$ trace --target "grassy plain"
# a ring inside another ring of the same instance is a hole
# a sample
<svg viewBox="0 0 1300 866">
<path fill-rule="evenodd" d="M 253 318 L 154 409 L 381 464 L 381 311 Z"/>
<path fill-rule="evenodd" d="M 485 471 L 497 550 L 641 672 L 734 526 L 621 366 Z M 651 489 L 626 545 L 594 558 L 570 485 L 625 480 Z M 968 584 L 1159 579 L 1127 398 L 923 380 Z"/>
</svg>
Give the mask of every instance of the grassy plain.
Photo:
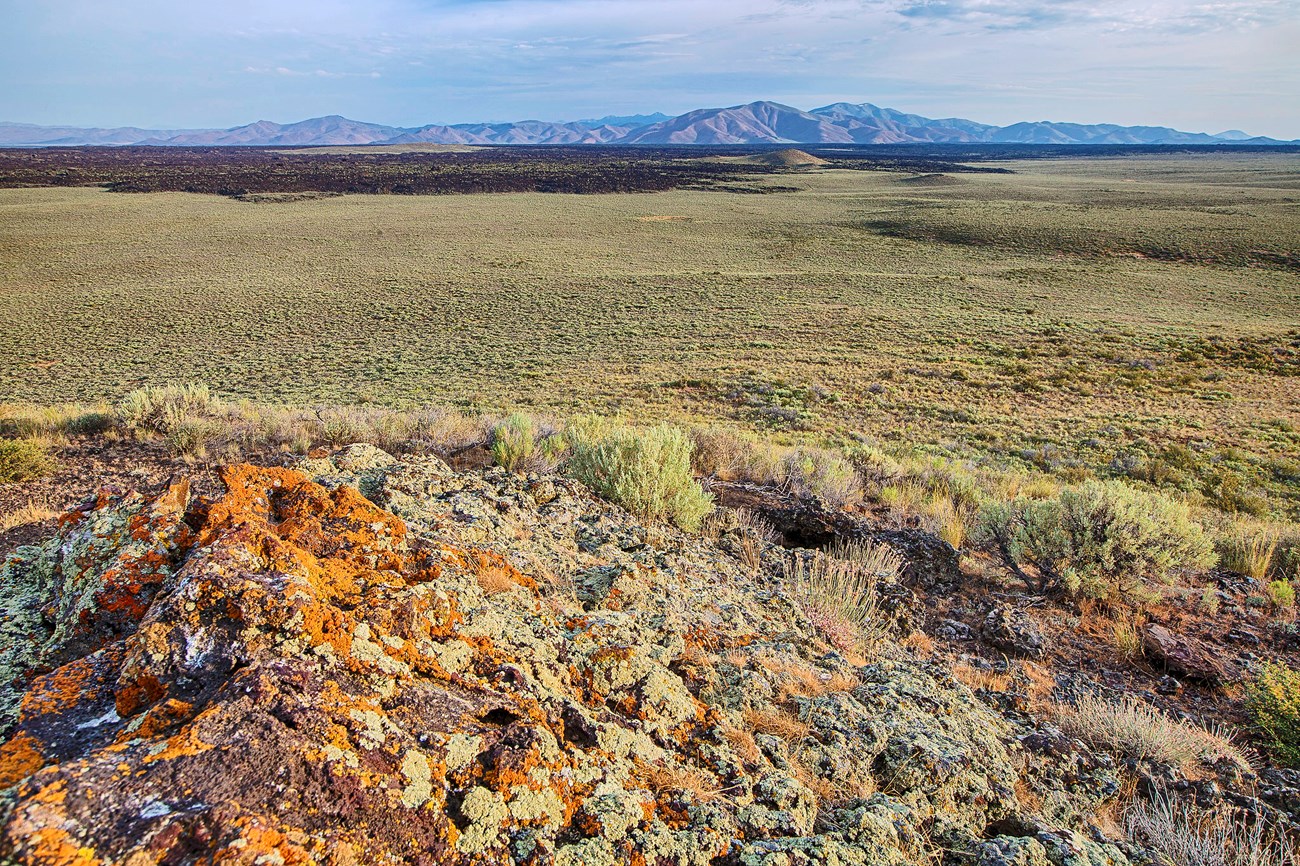
<svg viewBox="0 0 1300 866">
<path fill-rule="evenodd" d="M 143 384 L 201 380 L 222 394 L 291 403 L 444 404 L 479 410 L 521 407 L 564 415 L 591 410 L 638 418 L 717 421 L 773 431 L 780 437 L 846 442 L 861 434 L 901 448 L 1033 464 L 1061 473 L 1149 473 L 1155 483 L 1174 486 L 1224 475 L 1242 497 L 1261 493 L 1284 513 L 1300 508 L 1300 155 L 1209 155 L 1007 162 L 1016 173 L 928 176 L 828 169 L 755 178 L 753 184 L 800 188 L 766 195 L 686 190 L 630 195 L 347 196 L 264 204 L 186 193 L 115 194 L 92 188 L 0 189 L 0 400 L 59 401 L 113 398 Z"/>
</svg>

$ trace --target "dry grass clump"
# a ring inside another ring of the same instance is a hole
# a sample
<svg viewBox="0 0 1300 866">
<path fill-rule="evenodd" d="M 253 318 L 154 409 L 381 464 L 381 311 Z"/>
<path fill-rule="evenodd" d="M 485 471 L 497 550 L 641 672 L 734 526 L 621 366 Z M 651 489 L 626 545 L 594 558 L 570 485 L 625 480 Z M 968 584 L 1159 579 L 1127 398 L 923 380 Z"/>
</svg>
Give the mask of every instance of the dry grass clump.
<svg viewBox="0 0 1300 866">
<path fill-rule="evenodd" d="M 762 555 L 765 550 L 778 543 L 780 537 L 774 525 L 760 514 L 741 508 L 736 511 L 740 532 L 740 555 L 743 562 L 752 569 L 759 569 L 762 564 Z"/>
<path fill-rule="evenodd" d="M 875 644 L 884 636 L 885 628 L 878 615 L 877 583 L 896 581 L 903 565 L 901 557 L 887 546 L 865 541 L 838 543 L 827 553 L 795 554 L 785 561 L 786 580 L 791 584 L 803 610 L 814 627 L 826 641 L 841 652 L 852 653 Z"/>
<path fill-rule="evenodd" d="M 730 428 L 711 426 L 713 427 L 692 427 L 689 432 L 693 445 L 692 464 L 695 473 L 701 477 L 726 481 L 751 478 L 755 452 L 759 449 L 758 439 L 751 434 Z"/>
<path fill-rule="evenodd" d="M 792 491 L 803 497 L 820 499 L 832 507 L 840 508 L 860 502 L 863 494 L 862 481 L 856 469 L 851 462 L 838 453 L 823 449 L 799 448 L 786 455 L 784 470 L 785 482 Z"/>
<path fill-rule="evenodd" d="M 1031 700 L 1036 706 L 1041 706 L 1052 696 L 1056 688 L 1056 679 L 1046 667 L 1023 659 L 1020 663 L 1020 673 L 1023 678 L 1026 690 Z"/>
<path fill-rule="evenodd" d="M 1136 802 L 1125 814 L 1125 829 L 1134 841 L 1165 855 L 1170 862 L 1185 866 L 1291 866 L 1300 852 L 1286 832 L 1259 820 L 1249 822 L 1242 816 L 1222 810 L 1208 811 L 1198 809 L 1194 804 L 1177 802 L 1172 796 L 1159 794 L 1148 802 Z"/>
<path fill-rule="evenodd" d="M 851 691 L 860 684 L 860 680 L 852 674 L 827 671 L 799 661 L 766 652 L 755 659 L 761 670 L 767 675 L 777 680 L 777 702 L 785 702 L 791 697 L 815 697 L 835 693 Z"/>
<path fill-rule="evenodd" d="M 1202 760 L 1213 762 L 1227 760 L 1244 769 L 1249 769 L 1251 765 L 1244 752 L 1236 747 L 1225 734 L 1181 720 L 1177 720 L 1133 697 L 1125 697 L 1117 702 L 1085 695 L 1080 697 L 1073 707 L 1062 707 L 1060 722 L 1063 728 L 1084 741 L 1132 760 L 1149 760 L 1172 766 L 1187 768 Z"/>
<path fill-rule="evenodd" d="M 447 457 L 491 441 L 492 423 L 483 416 L 474 417 L 438 407 L 429 407 L 408 411 L 356 405 L 335 405 L 310 408 L 221 400 L 204 385 L 148 386 L 128 393 L 115 407 L 110 421 L 129 434 L 142 439 L 161 437 L 177 455 L 201 458 L 214 451 L 228 459 L 263 450 L 303 454 L 319 446 L 337 447 L 357 443 L 370 444 L 391 452 L 433 452 Z M 553 453 L 545 439 L 540 447 L 529 448 L 533 466 L 543 466 Z"/>
<path fill-rule="evenodd" d="M 1217 545 L 1222 566 L 1264 583 L 1273 571 L 1275 560 L 1279 551 L 1280 533 L 1276 527 L 1254 521 L 1250 522 L 1239 520 L 1219 537 Z"/>
<path fill-rule="evenodd" d="M 955 549 L 960 551 L 966 542 L 974 512 L 972 508 L 959 506 L 946 496 L 931 500 L 927 507 L 932 531 Z"/>
<path fill-rule="evenodd" d="M 809 750 L 801 747 L 794 750 L 790 762 L 796 778 L 813 793 L 817 801 L 819 822 L 827 820 L 836 807 L 851 800 L 868 798 L 879 791 L 879 786 L 876 780 L 870 773 L 854 769 L 836 768 L 833 772 L 823 769 L 819 772 L 810 759 Z"/>
<path fill-rule="evenodd" d="M 755 765 L 762 759 L 762 754 L 751 732 L 731 725 L 724 725 L 721 730 L 724 738 L 738 757 L 748 765 Z"/>
<path fill-rule="evenodd" d="M 789 743 L 798 742 L 807 736 L 811 729 L 809 725 L 785 711 L 778 708 L 766 709 L 746 709 L 743 715 L 745 724 L 753 731 L 773 735 Z"/>
<path fill-rule="evenodd" d="M 953 666 L 952 673 L 954 678 L 971 689 L 977 691 L 981 689 L 992 692 L 1005 692 L 1009 690 L 1013 679 L 1009 674 L 979 669 L 963 662 Z"/>
<path fill-rule="evenodd" d="M 6 532 L 17 527 L 45 521 L 58 516 L 59 512 L 53 510 L 45 503 L 38 503 L 34 500 L 5 514 L 0 517 L 0 532 Z"/>
<path fill-rule="evenodd" d="M 1132 618 L 1121 616 L 1112 623 L 1110 635 L 1110 642 L 1120 656 L 1128 660 L 1137 659 L 1143 652 L 1143 626 L 1146 618 L 1140 615 Z"/>
<path fill-rule="evenodd" d="M 688 793 L 696 802 L 711 802 L 721 797 L 723 790 L 716 777 L 702 768 L 677 765 L 673 766 L 654 764 L 640 767 L 639 777 L 656 796 L 679 792 Z"/>
<path fill-rule="evenodd" d="M 934 652 L 935 646 L 933 639 L 923 632 L 918 630 L 913 630 L 901 643 L 904 647 L 916 654 L 923 657 L 928 657 Z"/>
<path fill-rule="evenodd" d="M 46 445 L 40 440 L 29 438 L 25 439 L 0 439 L 0 484 L 33 480 L 54 471 L 56 464 Z"/>
<path fill-rule="evenodd" d="M 21 438 L 41 437 L 52 438 L 73 435 L 102 434 L 114 426 L 115 419 L 110 406 L 105 403 L 86 405 L 75 403 L 48 405 L 37 405 L 22 403 L 0 404 L 0 435 Z"/>
</svg>

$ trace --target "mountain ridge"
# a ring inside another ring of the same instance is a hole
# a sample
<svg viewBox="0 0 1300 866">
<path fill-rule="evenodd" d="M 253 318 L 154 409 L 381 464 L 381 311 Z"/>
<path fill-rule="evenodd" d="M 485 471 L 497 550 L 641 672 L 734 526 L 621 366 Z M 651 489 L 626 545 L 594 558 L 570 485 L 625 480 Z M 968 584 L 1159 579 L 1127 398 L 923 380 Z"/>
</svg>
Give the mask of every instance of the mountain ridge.
<svg viewBox="0 0 1300 866">
<path fill-rule="evenodd" d="M 660 114 L 614 116 L 565 122 L 530 120 L 500 123 L 430 124 L 414 128 L 371 123 L 332 115 L 283 124 L 265 120 L 225 129 L 148 130 L 137 127 L 91 128 L 0 122 L 0 146 L 148 145 L 153 146 L 277 146 L 376 145 L 422 143 L 480 145 L 569 145 L 583 144 L 662 145 L 984 143 L 1088 145 L 1217 144 L 1267 145 L 1300 143 L 1249 134 L 1233 128 L 1222 133 L 1187 132 L 1163 126 L 1076 123 L 1040 120 L 997 126 L 961 118 L 932 118 L 866 103 L 837 102 L 807 111 L 772 101 L 762 100 L 741 105 L 696 109 L 674 117 Z"/>
</svg>

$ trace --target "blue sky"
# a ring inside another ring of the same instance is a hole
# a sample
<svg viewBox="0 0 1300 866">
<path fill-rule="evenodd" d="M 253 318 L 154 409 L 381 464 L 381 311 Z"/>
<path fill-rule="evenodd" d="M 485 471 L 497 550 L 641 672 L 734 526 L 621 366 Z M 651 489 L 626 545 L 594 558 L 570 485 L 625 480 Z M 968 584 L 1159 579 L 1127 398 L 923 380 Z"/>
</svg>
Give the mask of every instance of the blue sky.
<svg viewBox="0 0 1300 866">
<path fill-rule="evenodd" d="M 1230 127 L 1288 139 L 1300 136 L 1300 0 L 1148 0 L 472 0 L 229 0 L 200 4 L 158 0 L 0 0 L 0 120 L 100 126 L 225 127 L 265 118 L 285 122 L 329 113 L 403 126 L 485 120 L 566 120 L 612 113 L 667 112 L 771 99 L 807 108 L 835 101 L 869 102 L 932 116 L 959 116 L 1000 125 L 1021 120 L 1146 123 L 1214 133 Z"/>
</svg>

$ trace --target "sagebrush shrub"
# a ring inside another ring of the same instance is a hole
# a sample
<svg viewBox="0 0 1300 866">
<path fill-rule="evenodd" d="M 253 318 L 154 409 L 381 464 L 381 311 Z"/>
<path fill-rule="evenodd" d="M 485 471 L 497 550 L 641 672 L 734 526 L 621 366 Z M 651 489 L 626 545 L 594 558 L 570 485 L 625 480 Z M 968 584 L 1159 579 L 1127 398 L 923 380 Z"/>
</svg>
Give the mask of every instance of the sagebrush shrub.
<svg viewBox="0 0 1300 866">
<path fill-rule="evenodd" d="M 1074 706 L 1063 709 L 1060 719 L 1061 727 L 1073 735 L 1097 747 L 1131 760 L 1151 760 L 1177 767 L 1184 767 L 1201 760 L 1218 761 L 1227 760 L 1244 769 L 1251 767 L 1246 757 L 1220 730 L 1204 728 L 1190 721 L 1175 719 L 1131 695 L 1116 702 L 1082 694 Z"/>
<path fill-rule="evenodd" d="M 513 472 L 522 469 L 534 452 L 536 444 L 537 426 L 533 419 L 526 414 L 517 412 L 508 416 L 493 427 L 491 450 L 495 464 Z"/>
<path fill-rule="evenodd" d="M 791 488 L 803 496 L 820 498 L 832 506 L 844 506 L 860 500 L 863 492 L 861 479 L 854 465 L 839 454 L 826 450 L 801 448 L 790 452 L 785 458 L 785 478 Z"/>
<path fill-rule="evenodd" d="M 38 478 L 54 470 L 55 463 L 44 444 L 39 441 L 30 439 L 0 439 L 0 483 L 20 482 Z"/>
<path fill-rule="evenodd" d="M 1246 683 L 1246 706 L 1255 726 L 1268 749 L 1281 761 L 1289 766 L 1300 767 L 1300 673 L 1283 664 L 1265 663 L 1253 679 Z"/>
<path fill-rule="evenodd" d="M 668 425 L 639 429 L 589 419 L 572 424 L 568 432 L 571 453 L 566 465 L 566 473 L 589 486 L 598 494 L 648 520 L 669 519 L 683 529 L 695 530 L 713 509 L 712 497 L 703 491 L 691 471 L 691 441 L 683 430 Z"/>
<path fill-rule="evenodd" d="M 196 418 L 212 416 L 220 410 L 220 401 L 214 398 L 207 385 L 184 385 L 148 386 L 131 391 L 119 401 L 115 408 L 118 419 L 127 430 L 136 433 L 153 433 L 168 435 Z"/>
<path fill-rule="evenodd" d="M 1041 500 L 1023 498 L 986 504 L 979 517 L 980 538 L 991 546 L 1009 569 L 1028 584 L 1044 591 L 1062 587 L 1071 594 L 1137 604 L 1147 604 L 1160 594 L 1160 585 L 1170 583 L 1179 571 L 1207 569 L 1216 561 L 1210 539 L 1192 518 L 1187 507 L 1160 494 L 1139 491 L 1120 482 L 1088 482 L 1076 488 L 1064 488 L 1057 497 Z M 1028 564 L 1038 573 L 1036 582 L 1023 568 Z"/>
<path fill-rule="evenodd" d="M 1192 802 L 1178 803 L 1169 795 L 1157 793 L 1150 802 L 1136 802 L 1126 814 L 1125 826 L 1131 838 L 1165 855 L 1167 862 L 1184 866 L 1289 866 L 1295 862 L 1295 847 L 1284 830 L 1261 820 L 1249 821 L 1239 814 L 1223 810 L 1203 811 Z"/>
</svg>

